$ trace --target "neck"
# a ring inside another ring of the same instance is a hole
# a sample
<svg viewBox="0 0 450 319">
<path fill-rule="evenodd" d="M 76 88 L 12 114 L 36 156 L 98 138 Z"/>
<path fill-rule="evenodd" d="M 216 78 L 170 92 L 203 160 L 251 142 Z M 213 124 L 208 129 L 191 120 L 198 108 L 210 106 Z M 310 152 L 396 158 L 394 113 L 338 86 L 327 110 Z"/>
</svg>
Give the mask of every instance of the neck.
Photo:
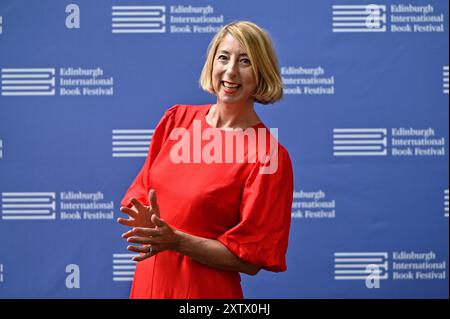
<svg viewBox="0 0 450 319">
<path fill-rule="evenodd" d="M 250 103 L 240 104 L 228 104 L 217 101 L 217 103 L 212 106 L 207 116 L 207 120 L 213 127 L 220 128 L 240 128 L 245 129 L 252 126 L 257 124 L 261 121 L 258 116 L 254 110 L 254 104 L 252 100 Z"/>
</svg>

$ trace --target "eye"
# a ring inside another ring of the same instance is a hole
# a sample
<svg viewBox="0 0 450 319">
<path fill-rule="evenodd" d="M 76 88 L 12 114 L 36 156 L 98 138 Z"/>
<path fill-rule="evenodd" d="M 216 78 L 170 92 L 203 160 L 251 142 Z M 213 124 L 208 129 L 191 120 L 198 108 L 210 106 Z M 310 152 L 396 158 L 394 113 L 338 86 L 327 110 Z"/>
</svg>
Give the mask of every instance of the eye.
<svg viewBox="0 0 450 319">
<path fill-rule="evenodd" d="M 224 61 L 228 59 L 229 58 L 225 55 L 221 54 L 222 55 L 219 55 L 217 59 L 220 60 Z"/>
<path fill-rule="evenodd" d="M 242 58 L 240 61 L 242 64 L 249 65 L 251 64 L 250 60 L 247 58 Z"/>
</svg>

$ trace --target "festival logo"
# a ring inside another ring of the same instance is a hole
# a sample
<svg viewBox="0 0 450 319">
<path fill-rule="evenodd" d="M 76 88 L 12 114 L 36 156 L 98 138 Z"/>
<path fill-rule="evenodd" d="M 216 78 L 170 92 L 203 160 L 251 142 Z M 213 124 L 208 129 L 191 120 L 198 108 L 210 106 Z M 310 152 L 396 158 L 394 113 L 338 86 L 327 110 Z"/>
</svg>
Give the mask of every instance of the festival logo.
<svg viewBox="0 0 450 319">
<path fill-rule="evenodd" d="M 448 95 L 449 93 L 449 66 L 443 66 L 443 93 Z"/>
<path fill-rule="evenodd" d="M 149 146 L 154 133 L 154 129 L 144 130 L 146 129 L 112 129 L 112 157 L 146 157 L 148 152 Z"/>
<path fill-rule="evenodd" d="M 61 67 L 63 68 L 4 68 L 0 69 L 1 77 L 1 96 L 53 96 L 57 95 L 62 96 L 109 96 L 113 95 L 114 78 L 110 76 L 105 76 L 105 71 L 101 68 Z"/>
<path fill-rule="evenodd" d="M 112 255 L 113 270 L 112 272 L 113 276 L 112 278 L 114 282 L 132 281 L 136 267 L 137 262 L 132 260 L 132 258 L 138 256 L 137 254 L 132 254 L 116 253 Z"/>
<path fill-rule="evenodd" d="M 1 216 L 2 220 L 55 220 L 57 219 L 70 221 L 85 220 L 114 220 L 114 201 L 105 201 L 105 195 L 100 191 L 93 193 L 74 191 L 59 192 L 59 196 L 54 192 L 1 192 Z"/>
<path fill-rule="evenodd" d="M 112 7 L 112 33 L 117 34 L 140 34 L 171 33 L 175 34 L 208 33 L 216 33 L 224 24 L 224 14 L 215 14 L 215 8 L 211 5 L 202 6 L 184 5 L 172 5 L 168 6 L 160 5 L 116 5 Z"/>
<path fill-rule="evenodd" d="M 55 68 L 3 68 L 1 71 L 1 96 L 51 96 L 55 95 Z"/>
<path fill-rule="evenodd" d="M 445 189 L 444 192 L 444 215 L 447 219 L 449 216 L 449 189 Z"/>
<path fill-rule="evenodd" d="M 380 288 L 379 284 L 379 280 L 406 281 L 443 280 L 447 279 L 447 261 L 438 258 L 438 255 L 432 250 L 426 252 L 406 251 L 380 252 L 338 252 L 334 253 L 334 280 L 365 280 L 367 288 Z"/>
<path fill-rule="evenodd" d="M 332 5 L 332 31 L 337 33 L 348 32 L 380 32 L 403 33 L 437 33 L 445 31 L 445 17 L 444 12 L 437 12 L 436 8 L 431 4 L 415 5 L 409 4 L 393 4 L 388 6 L 378 4 L 356 5 Z"/>
<path fill-rule="evenodd" d="M 387 129 L 383 128 L 335 128 L 333 131 L 333 156 L 387 156 Z"/>
<path fill-rule="evenodd" d="M 370 5 L 333 5 L 333 32 L 386 32 L 386 6 L 384 5 L 368 4 Z"/>
<path fill-rule="evenodd" d="M 426 128 L 401 127 L 389 129 L 390 136 L 388 136 L 388 128 L 337 128 L 333 129 L 333 156 L 381 156 L 408 157 L 436 157 L 445 156 L 446 152 L 446 141 L 444 136 L 438 134 L 434 128 L 430 127 Z"/>
<path fill-rule="evenodd" d="M 313 219 L 332 219 L 336 218 L 336 200 L 329 198 L 324 190 L 312 191 L 305 191 L 301 190 L 297 192 L 294 189 L 292 208 L 292 218 Z"/>
<path fill-rule="evenodd" d="M 281 73 L 284 89 L 284 95 L 335 95 L 335 76 L 331 74 L 328 74 L 322 66 L 315 67 L 289 66 L 283 66 L 281 69 Z"/>
<path fill-rule="evenodd" d="M 374 272 L 379 272 L 379 279 L 388 279 L 388 252 L 336 252 L 334 255 L 334 280 L 366 280 L 369 275 L 373 275 Z"/>
<path fill-rule="evenodd" d="M 162 33 L 166 32 L 166 6 L 133 6 L 127 5 L 125 6 L 112 6 L 112 33 Z"/>
<path fill-rule="evenodd" d="M 56 217 L 56 200 L 55 202 L 56 194 L 53 192 L 2 192 L 2 201 L 1 211 L 3 220 L 54 220 Z"/>
</svg>

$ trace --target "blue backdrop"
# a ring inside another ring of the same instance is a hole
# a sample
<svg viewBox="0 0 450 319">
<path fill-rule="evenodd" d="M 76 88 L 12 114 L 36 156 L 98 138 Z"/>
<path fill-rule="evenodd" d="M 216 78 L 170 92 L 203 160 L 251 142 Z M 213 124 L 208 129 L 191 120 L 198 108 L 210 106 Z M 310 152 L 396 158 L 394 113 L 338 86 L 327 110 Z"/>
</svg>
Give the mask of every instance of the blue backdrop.
<svg viewBox="0 0 450 319">
<path fill-rule="evenodd" d="M 291 232 L 285 273 L 260 272 L 256 277 L 241 275 L 246 298 L 448 298 L 448 135 L 449 129 L 448 78 L 448 1 L 365 1 L 326 0 L 276 1 L 152 1 L 148 0 L 62 1 L 0 0 L 0 298 L 127 298 L 135 265 L 120 234 L 126 229 L 116 223 L 121 198 L 142 165 L 155 126 L 166 109 L 177 103 L 201 104 L 214 102 L 215 98 L 199 89 L 198 80 L 209 42 L 218 28 L 234 20 L 251 20 L 269 31 L 277 50 L 285 88 L 284 100 L 275 105 L 254 107 L 267 127 L 279 128 L 279 139 L 291 155 L 295 177 Z"/>
</svg>

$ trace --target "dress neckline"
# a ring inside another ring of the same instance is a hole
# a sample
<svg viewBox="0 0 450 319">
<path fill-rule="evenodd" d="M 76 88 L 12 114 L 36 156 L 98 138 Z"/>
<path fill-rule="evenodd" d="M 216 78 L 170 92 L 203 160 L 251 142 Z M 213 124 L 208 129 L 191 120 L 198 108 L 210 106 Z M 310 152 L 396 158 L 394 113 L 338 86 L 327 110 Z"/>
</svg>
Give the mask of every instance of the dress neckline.
<svg viewBox="0 0 450 319">
<path fill-rule="evenodd" d="M 206 117 L 210 110 L 214 104 L 209 104 L 204 108 L 204 112 L 202 112 L 202 122 L 209 128 L 217 129 L 218 130 L 224 132 L 236 132 L 234 131 L 238 129 L 228 128 L 217 128 L 210 125 L 206 119 Z M 256 124 L 248 127 L 244 129 L 241 129 L 244 131 L 248 129 L 249 128 L 257 129 L 258 128 L 263 128 L 266 126 L 262 123 L 264 122 L 260 122 Z"/>
</svg>

